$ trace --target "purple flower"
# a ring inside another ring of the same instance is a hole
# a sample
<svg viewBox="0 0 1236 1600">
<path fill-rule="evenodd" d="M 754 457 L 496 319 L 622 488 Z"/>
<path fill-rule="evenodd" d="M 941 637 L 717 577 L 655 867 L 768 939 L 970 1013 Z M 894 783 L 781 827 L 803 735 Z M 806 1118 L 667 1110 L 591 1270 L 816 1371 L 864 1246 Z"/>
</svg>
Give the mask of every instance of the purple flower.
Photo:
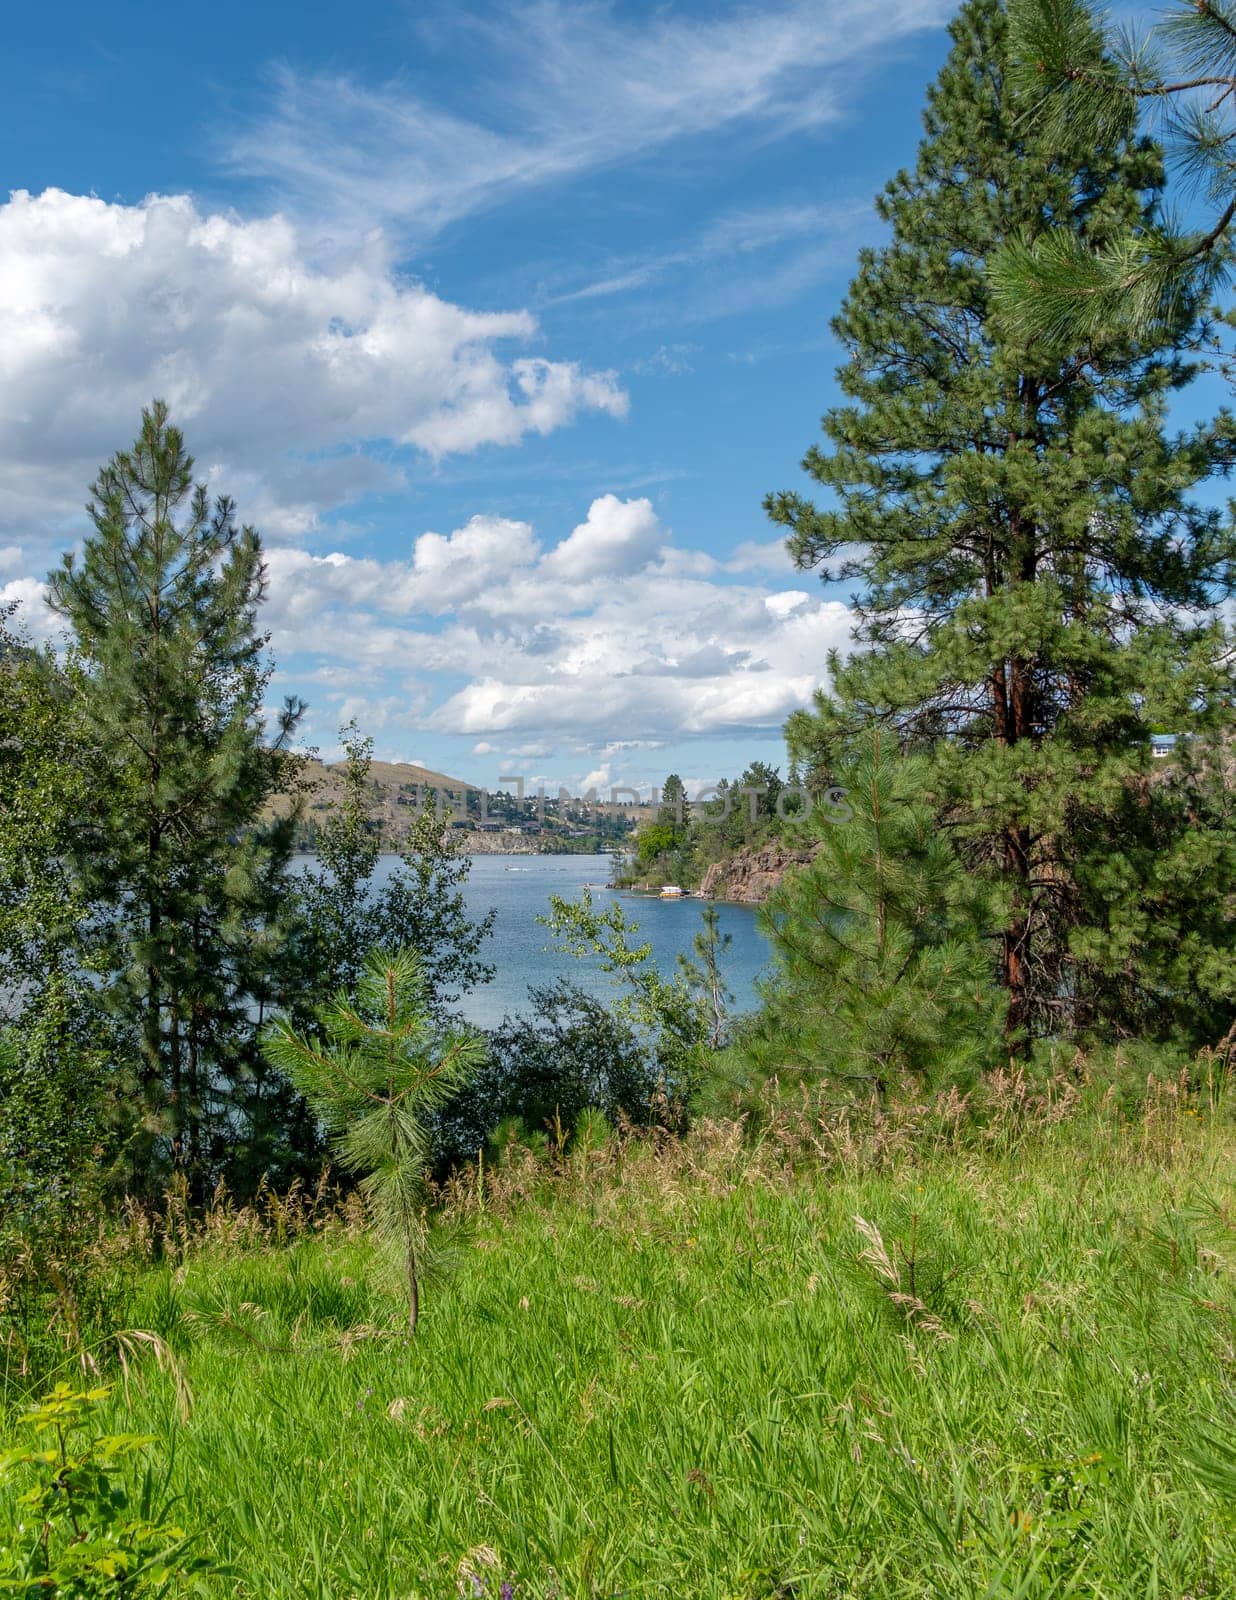
<svg viewBox="0 0 1236 1600">
<path fill-rule="evenodd" d="M 508 1579 L 503 1581 L 500 1587 L 500 1600 L 513 1600 L 514 1594 L 514 1585 L 512 1581 Z"/>
</svg>

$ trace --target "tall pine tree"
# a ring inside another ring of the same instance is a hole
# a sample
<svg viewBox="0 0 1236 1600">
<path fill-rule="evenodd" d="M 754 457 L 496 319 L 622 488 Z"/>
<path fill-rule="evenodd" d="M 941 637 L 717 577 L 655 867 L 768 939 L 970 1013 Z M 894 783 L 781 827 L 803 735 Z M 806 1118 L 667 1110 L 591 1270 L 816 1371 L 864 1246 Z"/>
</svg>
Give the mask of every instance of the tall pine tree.
<svg viewBox="0 0 1236 1600">
<path fill-rule="evenodd" d="M 1174 326 L 1146 345 L 1131 337 L 1066 352 L 1004 330 L 990 302 L 986 263 L 1005 241 L 1065 228 L 1093 249 L 1153 222 L 1163 176 L 1152 144 L 1116 135 L 1106 143 L 1044 129 L 1005 75 L 1005 15 L 997 0 L 969 0 L 951 26 L 952 50 L 929 96 L 917 166 L 893 179 L 877 203 L 892 239 L 866 252 L 833 328 L 848 357 L 838 374 L 846 400 L 823 418 L 827 447 L 811 449 L 803 466 L 832 496 L 825 509 L 792 492 L 768 500 L 798 566 L 858 584 L 858 652 L 833 666 L 833 688 L 788 728 L 792 746 L 820 774 L 834 769 L 853 734 L 876 720 L 931 757 L 930 785 L 941 819 L 970 865 L 1000 880 L 1007 909 L 997 961 L 1013 1039 L 1106 1026 L 1212 1035 L 1233 1004 L 1232 924 L 1222 916 L 1233 863 L 1230 796 L 1205 741 L 1231 717 L 1233 656 L 1215 605 L 1229 589 L 1234 544 L 1228 519 L 1191 502 L 1192 490 L 1232 459 L 1229 420 L 1171 437 L 1164 426 L 1168 399 L 1191 375 L 1174 351 L 1196 323 L 1197 307 L 1180 298 Z M 1149 741 L 1155 726 L 1193 737 L 1187 760 L 1153 766 Z"/>
<path fill-rule="evenodd" d="M 254 529 L 238 526 L 228 498 L 211 501 L 162 402 L 146 411 L 133 450 L 118 453 L 99 473 L 88 509 L 93 526 L 78 562 L 71 555 L 49 581 L 51 603 L 73 628 L 74 653 L 69 672 L 85 739 L 101 753 L 110 770 L 106 802 L 78 838 L 77 863 L 86 900 L 108 924 L 100 965 L 107 994 L 118 1014 L 134 1023 L 141 1042 L 139 1110 L 142 1128 L 132 1177 L 140 1186 L 173 1164 L 201 1187 L 220 1169 L 238 1136 L 236 1094 L 262 1068 L 256 1033 L 279 959 L 279 940 L 270 936 L 292 838 L 292 819 L 262 821 L 267 801 L 294 782 L 298 760 L 286 749 L 300 710 L 289 702 L 269 737 L 262 710 L 271 671 L 256 621 L 265 586 L 260 540 Z"/>
</svg>

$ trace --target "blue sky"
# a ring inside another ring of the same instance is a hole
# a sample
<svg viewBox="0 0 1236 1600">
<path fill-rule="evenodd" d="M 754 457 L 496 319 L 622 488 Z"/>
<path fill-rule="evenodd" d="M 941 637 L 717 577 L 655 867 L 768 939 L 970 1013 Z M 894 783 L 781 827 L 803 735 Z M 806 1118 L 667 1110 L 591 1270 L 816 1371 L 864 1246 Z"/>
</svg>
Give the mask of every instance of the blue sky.
<svg viewBox="0 0 1236 1600">
<path fill-rule="evenodd" d="M 672 768 L 701 783 L 782 753 L 779 726 L 822 677 L 826 652 L 848 634 L 845 599 L 790 569 L 760 508 L 766 491 L 801 483 L 797 464 L 832 397 L 837 351 L 827 328 L 863 242 L 879 237 L 870 201 L 889 175 L 914 158 L 924 91 L 946 51 L 949 7 L 932 0 L 824 0 L 748 6 L 541 4 L 473 8 L 360 2 L 353 5 L 53 5 L 10 13 L 0 85 L 0 344 L 0 582 L 41 629 L 38 577 L 81 533 L 80 505 L 96 464 L 132 437 L 141 403 L 157 392 L 169 399 L 212 486 L 231 492 L 268 541 L 278 686 L 310 700 L 309 738 L 331 754 L 339 722 L 354 714 L 387 758 L 420 760 L 484 784 L 507 772 L 569 784 L 656 781 Z"/>
</svg>

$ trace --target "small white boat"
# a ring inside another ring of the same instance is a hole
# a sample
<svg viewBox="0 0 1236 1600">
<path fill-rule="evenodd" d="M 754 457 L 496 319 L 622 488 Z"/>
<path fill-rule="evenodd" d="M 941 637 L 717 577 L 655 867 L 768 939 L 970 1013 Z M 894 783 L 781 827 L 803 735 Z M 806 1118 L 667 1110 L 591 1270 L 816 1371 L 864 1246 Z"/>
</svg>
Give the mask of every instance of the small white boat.
<svg viewBox="0 0 1236 1600">
<path fill-rule="evenodd" d="M 675 899 L 684 897 L 685 892 L 680 886 L 672 885 L 666 885 L 661 888 L 659 897 L 666 899 Z"/>
</svg>

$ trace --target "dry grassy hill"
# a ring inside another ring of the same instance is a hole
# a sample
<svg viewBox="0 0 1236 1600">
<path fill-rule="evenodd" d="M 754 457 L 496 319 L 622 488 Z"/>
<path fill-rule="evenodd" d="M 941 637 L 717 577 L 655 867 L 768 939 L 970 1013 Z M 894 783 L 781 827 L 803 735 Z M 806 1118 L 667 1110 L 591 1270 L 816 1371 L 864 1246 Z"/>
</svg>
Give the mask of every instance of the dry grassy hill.
<svg viewBox="0 0 1236 1600">
<path fill-rule="evenodd" d="M 458 791 L 472 787 L 462 780 L 410 763 L 373 760 L 370 770 L 370 819 L 380 826 L 385 837 L 391 838 L 403 832 L 408 808 L 415 808 L 427 790 Z M 328 764 L 312 759 L 307 765 L 305 776 L 308 787 L 303 809 L 306 820 L 319 817 L 342 798 L 344 793 L 343 777 L 344 763 Z"/>
<path fill-rule="evenodd" d="M 476 827 L 476 799 L 471 802 L 473 826 L 456 829 L 456 838 L 465 850 L 476 853 L 525 853 L 609 847 L 624 841 L 636 824 L 652 814 L 650 807 L 624 806 L 608 817 L 609 807 L 579 812 L 569 807 L 560 811 L 556 796 L 548 795 L 546 813 L 538 813 L 535 798 L 528 800 L 524 812 L 497 811 L 484 829 Z M 442 803 L 455 810 L 462 790 L 476 797 L 480 787 L 413 763 L 374 761 L 370 769 L 368 814 L 388 849 L 400 847 L 414 811 L 434 790 L 446 796 Z M 299 847 L 312 849 L 315 827 L 344 796 L 344 763 L 326 764 L 314 759 L 306 764 Z"/>
</svg>

